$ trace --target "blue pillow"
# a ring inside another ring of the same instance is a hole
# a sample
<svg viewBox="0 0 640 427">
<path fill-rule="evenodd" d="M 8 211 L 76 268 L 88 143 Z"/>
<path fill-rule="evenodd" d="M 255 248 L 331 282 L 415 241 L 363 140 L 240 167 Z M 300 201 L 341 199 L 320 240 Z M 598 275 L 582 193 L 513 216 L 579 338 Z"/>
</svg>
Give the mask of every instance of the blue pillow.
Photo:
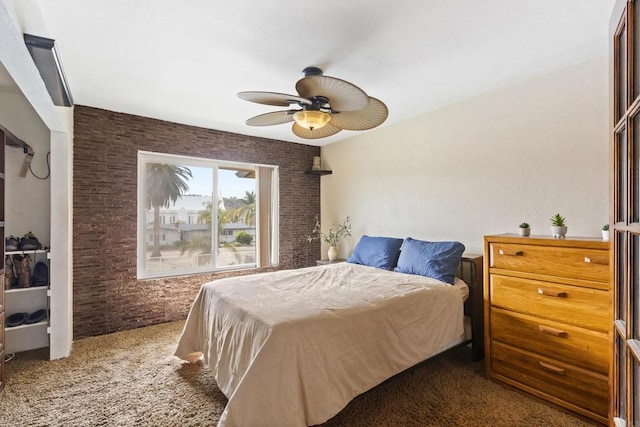
<svg viewBox="0 0 640 427">
<path fill-rule="evenodd" d="M 346 262 L 351 263 L 365 265 L 382 269 L 390 270 L 395 266 L 403 240 L 398 238 L 380 237 L 374 237 L 363 235 L 356 246 L 353 252 Z"/>
<path fill-rule="evenodd" d="M 417 240 L 406 238 L 403 245 L 398 261 L 397 266 L 394 271 L 404 273 L 420 275 L 433 278 L 449 284 L 454 284 L 456 271 L 466 246 L 459 242 L 450 241 L 432 242 Z"/>
</svg>

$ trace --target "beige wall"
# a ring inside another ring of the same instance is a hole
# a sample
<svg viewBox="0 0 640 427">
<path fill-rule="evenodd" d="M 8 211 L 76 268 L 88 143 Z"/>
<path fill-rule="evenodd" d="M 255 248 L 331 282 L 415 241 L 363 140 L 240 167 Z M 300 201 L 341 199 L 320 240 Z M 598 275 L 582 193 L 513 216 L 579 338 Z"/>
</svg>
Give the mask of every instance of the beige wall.
<svg viewBox="0 0 640 427">
<path fill-rule="evenodd" d="M 340 257 L 348 256 L 362 234 L 420 238 L 428 240 L 458 240 L 465 244 L 469 252 L 481 252 L 483 234 L 516 232 L 519 222 L 528 221 L 532 227 L 532 234 L 550 234 L 548 217 L 558 212 L 567 217 L 568 236 L 600 236 L 600 228 L 608 220 L 608 126 L 607 57 L 602 56 L 504 88 L 465 100 L 421 116 L 356 136 L 321 148 L 323 168 L 333 169 L 333 174 L 322 178 L 321 191 L 322 221 L 326 227 L 348 215 L 352 217 L 353 237 L 342 241 L 339 248 Z"/>
</svg>

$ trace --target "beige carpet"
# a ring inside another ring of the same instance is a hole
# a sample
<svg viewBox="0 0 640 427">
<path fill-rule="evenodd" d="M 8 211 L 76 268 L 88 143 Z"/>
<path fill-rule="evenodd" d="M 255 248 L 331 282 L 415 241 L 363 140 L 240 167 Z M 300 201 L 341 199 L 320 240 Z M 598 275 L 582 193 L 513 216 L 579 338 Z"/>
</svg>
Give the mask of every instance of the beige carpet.
<svg viewBox="0 0 640 427">
<path fill-rule="evenodd" d="M 18 354 L 7 365 L 7 385 L 0 399 L 0 426 L 188 426 L 215 425 L 227 399 L 217 388 L 212 374 L 200 364 L 191 365 L 171 356 L 184 322 L 173 322 L 165 324 L 75 341 L 71 358 L 47 362 L 47 350 L 37 350 Z M 482 375 L 483 364 L 470 362 L 470 348 L 459 348 L 439 356 L 386 382 L 352 401 L 343 411 L 324 425 L 331 426 L 585 426 L 590 424 L 517 392 L 486 380 Z"/>
</svg>

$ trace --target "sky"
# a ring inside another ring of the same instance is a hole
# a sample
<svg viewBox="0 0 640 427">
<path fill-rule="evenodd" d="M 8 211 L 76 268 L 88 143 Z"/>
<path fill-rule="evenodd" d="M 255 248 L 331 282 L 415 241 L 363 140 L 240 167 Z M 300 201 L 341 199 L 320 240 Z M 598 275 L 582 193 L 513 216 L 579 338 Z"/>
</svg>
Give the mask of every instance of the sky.
<svg viewBox="0 0 640 427">
<path fill-rule="evenodd" d="M 226 170 L 219 170 L 219 180 L 220 192 L 222 197 L 236 197 L 240 199 L 244 198 L 246 190 L 255 192 L 255 179 L 240 178 L 236 177 L 234 171 Z M 192 173 L 193 178 L 188 181 L 189 188 L 186 194 L 199 195 L 211 195 L 213 186 L 212 174 L 213 170 L 209 168 L 204 168 L 188 166 Z"/>
</svg>

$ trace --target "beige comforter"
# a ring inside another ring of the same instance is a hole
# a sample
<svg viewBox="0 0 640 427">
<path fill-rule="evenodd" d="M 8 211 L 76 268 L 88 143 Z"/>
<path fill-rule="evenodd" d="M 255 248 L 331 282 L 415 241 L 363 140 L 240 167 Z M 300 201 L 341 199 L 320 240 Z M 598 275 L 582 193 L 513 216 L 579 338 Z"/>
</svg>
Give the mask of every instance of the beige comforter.
<svg viewBox="0 0 640 427">
<path fill-rule="evenodd" d="M 339 412 L 350 400 L 397 373 L 464 340 L 463 300 L 469 290 L 460 280 L 453 286 L 429 278 L 392 272 L 354 264 L 341 263 L 323 266 L 223 279 L 203 285 L 193 304 L 175 354 L 190 362 L 203 355 L 207 367 L 214 370 L 218 385 L 229 400 L 217 426 L 307 426 L 324 422 Z"/>
</svg>

